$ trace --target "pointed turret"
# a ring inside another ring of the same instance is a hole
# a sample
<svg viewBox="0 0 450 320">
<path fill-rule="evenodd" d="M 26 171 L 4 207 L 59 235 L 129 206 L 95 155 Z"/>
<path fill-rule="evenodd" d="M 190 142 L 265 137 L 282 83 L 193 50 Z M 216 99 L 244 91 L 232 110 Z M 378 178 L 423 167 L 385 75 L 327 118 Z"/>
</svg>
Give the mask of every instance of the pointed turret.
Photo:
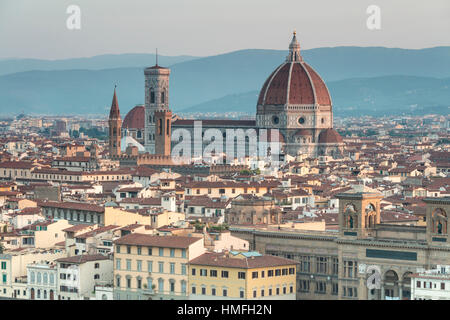
<svg viewBox="0 0 450 320">
<path fill-rule="evenodd" d="M 117 98 L 116 92 L 116 88 L 114 88 L 114 93 L 112 102 L 110 111 L 110 115 L 109 118 L 112 119 L 120 119 L 120 111 Z"/>
<path fill-rule="evenodd" d="M 109 120 L 109 146 L 110 156 L 120 156 L 121 152 L 121 127 L 122 123 L 120 115 L 120 111 L 115 87 L 110 111 Z"/>
</svg>

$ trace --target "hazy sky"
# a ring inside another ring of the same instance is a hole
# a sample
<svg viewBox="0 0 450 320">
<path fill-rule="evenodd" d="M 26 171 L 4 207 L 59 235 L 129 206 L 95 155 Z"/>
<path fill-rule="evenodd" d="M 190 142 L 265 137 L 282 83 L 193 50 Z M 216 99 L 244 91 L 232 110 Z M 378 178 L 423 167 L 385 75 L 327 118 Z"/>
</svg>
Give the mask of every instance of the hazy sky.
<svg viewBox="0 0 450 320">
<path fill-rule="evenodd" d="M 12 57 L 54 59 L 90 56 L 109 53 L 153 53 L 157 46 L 159 53 L 166 55 L 189 55 L 204 56 L 250 48 L 273 49 L 287 49 L 293 29 L 297 29 L 297 36 L 303 49 L 344 45 L 419 48 L 450 45 L 450 0 L 237 0 L 25 0 L 0 0 L 0 58 Z M 69 30 L 66 26 L 67 15 L 66 10 L 69 5 L 78 5 L 81 10 L 81 30 Z M 366 10 L 369 5 L 378 5 L 381 10 L 381 30 L 369 30 L 366 25 L 367 16 Z"/>
</svg>

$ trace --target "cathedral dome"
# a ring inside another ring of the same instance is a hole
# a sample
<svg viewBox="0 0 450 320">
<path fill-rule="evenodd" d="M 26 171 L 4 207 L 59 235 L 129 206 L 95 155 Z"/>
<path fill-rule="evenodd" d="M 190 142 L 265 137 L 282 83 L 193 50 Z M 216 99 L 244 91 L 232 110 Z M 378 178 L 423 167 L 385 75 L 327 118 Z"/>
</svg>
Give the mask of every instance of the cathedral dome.
<svg viewBox="0 0 450 320">
<path fill-rule="evenodd" d="M 313 136 L 313 132 L 311 130 L 307 129 L 301 129 L 297 131 L 294 135 L 295 136 Z"/>
<path fill-rule="evenodd" d="M 143 130 L 145 126 L 145 107 L 142 105 L 137 105 L 132 109 L 128 112 L 123 121 L 122 126 L 123 128 L 130 129 L 139 129 Z"/>
<path fill-rule="evenodd" d="M 300 54 L 300 46 L 297 40 L 295 32 L 289 48 L 289 54 L 285 62 L 275 69 L 265 82 L 260 92 L 258 100 L 258 105 L 283 105 L 287 104 L 292 105 L 316 105 L 331 106 L 332 102 L 327 88 L 324 82 L 314 69 L 305 62 L 303 60 Z"/>
<path fill-rule="evenodd" d="M 343 139 L 340 135 L 336 130 L 330 128 L 330 129 L 323 130 L 319 135 L 318 142 L 321 143 L 343 143 Z"/>
</svg>

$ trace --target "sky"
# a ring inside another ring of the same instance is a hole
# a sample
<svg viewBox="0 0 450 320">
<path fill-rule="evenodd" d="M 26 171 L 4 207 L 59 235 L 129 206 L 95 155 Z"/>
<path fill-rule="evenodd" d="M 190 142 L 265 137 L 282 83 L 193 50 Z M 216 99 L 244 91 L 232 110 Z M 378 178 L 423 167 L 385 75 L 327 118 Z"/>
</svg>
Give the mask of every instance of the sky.
<svg viewBox="0 0 450 320">
<path fill-rule="evenodd" d="M 379 46 L 416 49 L 450 45 L 450 0 L 260 0 L 0 0 L 0 59 L 9 58 L 63 59 L 78 57 L 88 57 L 103 54 L 142 53 L 154 53 L 157 47 L 160 54 L 173 56 L 182 55 L 207 56 L 245 49 L 269 49 L 286 50 L 291 39 L 293 30 L 297 30 L 297 37 L 303 49 L 340 46 Z M 370 15 L 366 11 L 371 4 L 380 7 L 380 29 L 370 31 L 365 23 Z M 71 4 L 80 7 L 80 29 L 68 29 L 66 23 L 70 15 L 66 11 Z"/>
</svg>

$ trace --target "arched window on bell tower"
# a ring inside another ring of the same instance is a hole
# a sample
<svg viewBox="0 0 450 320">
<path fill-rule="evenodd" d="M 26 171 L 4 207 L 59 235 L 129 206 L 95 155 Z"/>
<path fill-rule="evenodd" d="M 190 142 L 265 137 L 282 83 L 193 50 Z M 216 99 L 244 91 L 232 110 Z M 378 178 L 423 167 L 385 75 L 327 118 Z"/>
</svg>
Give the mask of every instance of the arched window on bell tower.
<svg viewBox="0 0 450 320">
<path fill-rule="evenodd" d="M 164 104 L 165 102 L 165 93 L 164 89 L 161 93 L 161 103 Z"/>
<path fill-rule="evenodd" d="M 443 209 L 439 208 L 432 213 L 432 219 L 433 233 L 440 234 L 446 234 L 447 232 L 447 224 L 448 220 L 446 212 Z"/>
<path fill-rule="evenodd" d="M 150 103 L 153 103 L 151 104 L 155 103 L 155 93 L 153 88 L 150 88 Z"/>
</svg>

